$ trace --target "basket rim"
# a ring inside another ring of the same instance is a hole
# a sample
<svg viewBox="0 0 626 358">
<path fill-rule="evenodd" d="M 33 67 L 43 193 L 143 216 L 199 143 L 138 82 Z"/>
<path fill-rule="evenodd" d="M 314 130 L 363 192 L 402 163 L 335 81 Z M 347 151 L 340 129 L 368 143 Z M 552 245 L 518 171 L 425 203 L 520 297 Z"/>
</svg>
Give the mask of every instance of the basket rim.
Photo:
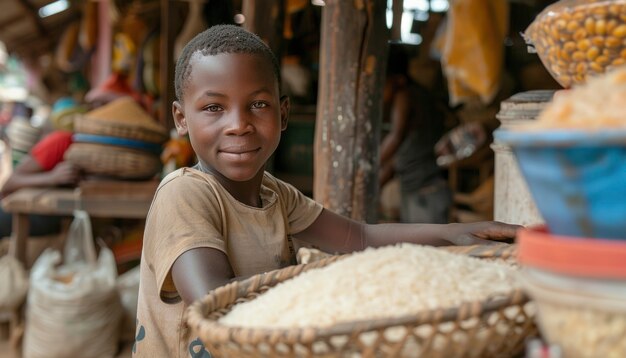
<svg viewBox="0 0 626 358">
<path fill-rule="evenodd" d="M 309 264 L 291 266 L 256 275 L 242 281 L 236 281 L 211 291 L 201 299 L 190 305 L 186 310 L 187 324 L 198 333 L 202 332 L 208 336 L 203 338 L 220 341 L 226 337 L 230 340 L 240 344 L 250 343 L 250 339 L 258 340 L 274 341 L 279 337 L 290 343 L 309 343 L 339 335 L 351 336 L 357 333 L 388 327 L 408 325 L 438 324 L 451 321 L 462 321 L 475 317 L 480 317 L 510 305 L 522 305 L 531 301 L 522 288 L 515 289 L 505 296 L 501 295 L 488 298 L 482 301 L 467 301 L 456 307 L 431 309 L 409 315 L 343 322 L 327 327 L 260 328 L 256 327 L 228 326 L 206 318 L 204 314 L 207 310 L 206 306 L 211 303 L 218 306 L 224 303 L 219 297 L 225 295 L 233 299 L 225 305 L 230 312 L 236 300 L 267 286 L 272 287 L 283 281 L 294 277 L 305 271 L 326 266 L 349 255 L 342 255 L 323 259 Z M 516 256 L 516 244 L 494 249 L 485 247 L 486 251 L 477 245 L 471 247 L 463 254 L 479 258 L 507 258 Z"/>
</svg>

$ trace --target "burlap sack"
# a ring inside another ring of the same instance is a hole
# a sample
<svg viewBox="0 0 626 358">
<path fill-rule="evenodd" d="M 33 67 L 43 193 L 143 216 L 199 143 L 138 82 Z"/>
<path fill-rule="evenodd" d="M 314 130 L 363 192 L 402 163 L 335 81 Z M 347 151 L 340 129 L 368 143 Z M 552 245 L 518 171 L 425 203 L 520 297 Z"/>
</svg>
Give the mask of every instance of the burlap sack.
<svg viewBox="0 0 626 358">
<path fill-rule="evenodd" d="M 23 354 L 24 358 L 53 357 L 114 357 L 118 348 L 120 320 L 123 310 L 116 284 L 117 273 L 114 256 L 108 248 L 102 247 L 98 257 L 95 252 L 89 219 L 85 212 L 77 211 L 69 233 L 65 249 L 65 261 L 61 266 L 61 253 L 48 249 L 38 259 L 31 270 L 30 289 L 28 293 L 26 317 L 26 328 L 23 346 Z"/>
</svg>

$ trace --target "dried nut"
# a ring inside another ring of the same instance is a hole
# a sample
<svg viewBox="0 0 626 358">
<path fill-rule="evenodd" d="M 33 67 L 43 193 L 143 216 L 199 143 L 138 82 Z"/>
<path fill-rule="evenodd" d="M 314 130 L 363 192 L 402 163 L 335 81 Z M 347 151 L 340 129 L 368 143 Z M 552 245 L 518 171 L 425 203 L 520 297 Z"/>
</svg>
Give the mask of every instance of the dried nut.
<svg viewBox="0 0 626 358">
<path fill-rule="evenodd" d="M 615 15 L 619 14 L 621 9 L 621 5 L 614 4 L 609 6 L 609 13 Z"/>
<path fill-rule="evenodd" d="M 584 39 L 577 42 L 577 47 L 580 51 L 584 51 L 588 50 L 591 46 L 591 41 L 587 39 Z"/>
<path fill-rule="evenodd" d="M 587 32 L 585 29 L 581 28 L 579 28 L 579 29 L 575 31 L 573 35 L 573 39 L 577 41 L 581 40 L 587 37 Z"/>
<path fill-rule="evenodd" d="M 604 37 L 600 36 L 596 36 L 591 39 L 593 45 L 601 47 L 605 46 L 604 45 Z"/>
<path fill-rule="evenodd" d="M 586 59 L 585 53 L 581 51 L 577 51 L 572 54 L 572 58 L 573 60 L 578 62 L 583 61 Z"/>
<path fill-rule="evenodd" d="M 625 24 L 617 26 L 612 32 L 612 35 L 618 38 L 622 38 L 626 37 L 626 24 Z"/>
<path fill-rule="evenodd" d="M 572 32 L 576 31 L 579 27 L 579 23 L 576 21 L 572 20 L 567 23 L 566 29 L 567 31 Z"/>
<path fill-rule="evenodd" d="M 613 61 L 611 64 L 613 66 L 620 66 L 626 64 L 626 59 L 622 58 L 618 58 L 614 60 Z"/>
<path fill-rule="evenodd" d="M 600 50 L 596 47 L 595 46 L 590 48 L 589 49 L 586 54 L 586 56 L 589 61 L 592 61 L 599 56 L 600 52 Z"/>
<path fill-rule="evenodd" d="M 561 50 L 559 53 L 560 58 L 563 60 L 568 62 L 571 61 L 571 57 L 569 53 L 570 52 L 564 51 L 566 50 Z"/>
<path fill-rule="evenodd" d="M 604 35 L 606 32 L 606 24 L 605 20 L 598 20 L 595 25 L 595 34 L 602 35 Z"/>
<path fill-rule="evenodd" d="M 594 63 L 595 62 L 601 65 L 605 65 L 609 63 L 609 61 L 608 57 L 604 56 L 599 56 L 595 59 Z"/>
<path fill-rule="evenodd" d="M 596 72 L 600 73 L 604 72 L 604 67 L 595 62 L 591 62 L 589 66 L 590 68 Z"/>
<path fill-rule="evenodd" d="M 592 10 L 592 14 L 604 17 L 605 16 L 608 14 L 608 11 L 606 7 L 597 7 Z"/>
<path fill-rule="evenodd" d="M 592 35 L 595 34 L 595 22 L 593 18 L 587 18 L 585 21 L 584 25 L 586 30 L 588 34 Z"/>
<path fill-rule="evenodd" d="M 618 23 L 615 19 L 611 19 L 607 24 L 606 29 L 607 34 L 611 34 L 618 25 Z"/>
<path fill-rule="evenodd" d="M 616 66 L 626 64 L 626 0 L 605 1 L 581 0 L 576 5 L 556 7 L 547 12 L 548 15 L 538 16 L 528 31 L 529 38 L 535 43 L 535 48 L 554 77 L 563 85 L 567 87 L 584 81 L 588 73 L 603 73 L 608 66 Z"/>
<path fill-rule="evenodd" d="M 575 51 L 577 47 L 576 43 L 572 41 L 568 41 L 570 42 L 566 42 L 563 46 L 563 48 L 565 51 L 570 53 Z"/>
<path fill-rule="evenodd" d="M 615 37 L 609 36 L 611 37 L 607 37 L 605 43 L 606 47 L 611 48 L 615 48 L 621 46 L 621 40 Z"/>
<path fill-rule="evenodd" d="M 588 16 L 582 11 L 577 11 L 572 15 L 572 19 L 577 21 L 581 22 Z"/>
</svg>

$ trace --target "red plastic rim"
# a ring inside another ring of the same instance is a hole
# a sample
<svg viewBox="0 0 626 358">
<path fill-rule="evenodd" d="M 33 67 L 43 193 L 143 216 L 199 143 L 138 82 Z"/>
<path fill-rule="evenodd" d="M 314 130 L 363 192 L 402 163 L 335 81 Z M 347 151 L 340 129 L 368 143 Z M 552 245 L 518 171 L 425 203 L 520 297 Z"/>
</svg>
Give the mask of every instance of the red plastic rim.
<svg viewBox="0 0 626 358">
<path fill-rule="evenodd" d="M 586 277 L 626 279 L 626 241 L 614 240 L 578 238 L 550 234 L 544 226 L 532 228 L 525 228 L 520 230 L 517 235 L 518 253 L 518 261 L 521 265 L 569 275 Z"/>
</svg>

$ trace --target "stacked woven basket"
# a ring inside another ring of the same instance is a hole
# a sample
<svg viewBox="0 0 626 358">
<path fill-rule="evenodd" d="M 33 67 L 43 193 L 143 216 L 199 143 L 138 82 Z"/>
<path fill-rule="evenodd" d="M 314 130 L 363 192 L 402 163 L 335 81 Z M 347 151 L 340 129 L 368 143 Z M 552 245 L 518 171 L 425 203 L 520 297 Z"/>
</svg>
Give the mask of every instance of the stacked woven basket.
<svg viewBox="0 0 626 358">
<path fill-rule="evenodd" d="M 162 144 L 168 139 L 167 130 L 160 125 L 130 97 L 122 97 L 85 114 L 81 120 L 75 122 L 75 129 L 74 142 L 65 154 L 65 159 L 80 167 L 86 174 L 123 179 L 147 179 L 153 177 L 160 171 L 162 166 L 159 156 L 162 149 Z"/>
</svg>

